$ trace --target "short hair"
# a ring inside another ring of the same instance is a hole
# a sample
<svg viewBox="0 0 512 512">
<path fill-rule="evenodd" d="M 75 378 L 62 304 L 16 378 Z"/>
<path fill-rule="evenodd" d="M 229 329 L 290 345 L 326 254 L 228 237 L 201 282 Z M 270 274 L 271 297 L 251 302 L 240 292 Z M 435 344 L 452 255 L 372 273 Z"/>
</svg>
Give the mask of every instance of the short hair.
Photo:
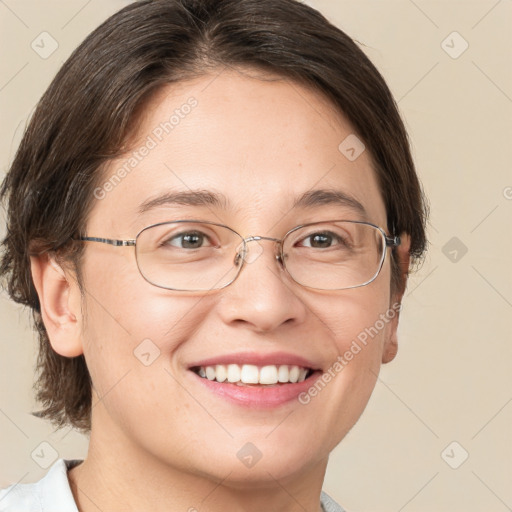
<svg viewBox="0 0 512 512">
<path fill-rule="evenodd" d="M 82 232 L 94 203 L 93 191 L 102 179 L 102 172 L 111 160 L 122 154 L 144 107 L 163 86 L 198 77 L 223 67 L 266 71 L 319 92 L 349 121 L 369 152 L 385 206 L 388 226 L 397 234 L 410 234 L 412 264 L 419 262 L 426 248 L 426 203 L 412 158 L 407 133 L 395 102 L 382 76 L 354 41 L 314 9 L 296 0 L 140 0 L 129 5 L 110 17 L 90 34 L 65 62 L 38 103 L 0 190 L 0 200 L 7 204 L 7 233 L 2 242 L 0 274 L 12 300 L 30 307 L 39 339 L 35 393 L 43 408 L 34 415 L 48 419 L 59 428 L 68 424 L 81 431 L 90 431 L 92 394 L 90 377 L 83 354 L 73 358 L 61 356 L 52 349 L 41 315 L 41 307 L 32 279 L 29 256 L 48 252 L 74 270 L 83 297 L 84 291 L 80 270 L 83 244 L 73 242 L 72 237 Z M 405 279 L 392 252 L 391 290 L 404 289 Z"/>
</svg>

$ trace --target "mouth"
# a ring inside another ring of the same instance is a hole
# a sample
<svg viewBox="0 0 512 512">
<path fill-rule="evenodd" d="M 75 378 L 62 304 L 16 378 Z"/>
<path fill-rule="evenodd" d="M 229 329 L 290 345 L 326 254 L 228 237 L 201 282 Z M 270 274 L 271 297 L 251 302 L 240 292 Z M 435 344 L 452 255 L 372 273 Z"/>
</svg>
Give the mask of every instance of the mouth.
<svg viewBox="0 0 512 512">
<path fill-rule="evenodd" d="M 220 355 L 207 359 L 196 361 L 188 366 L 188 373 L 196 384 L 209 395 L 232 404 L 254 410 L 267 410 L 286 405 L 302 404 L 297 398 L 315 384 L 316 380 L 322 376 L 323 372 L 314 362 L 297 354 L 281 352 L 265 353 L 258 353 L 247 351 L 235 353 Z"/>
<path fill-rule="evenodd" d="M 217 365 L 191 367 L 190 370 L 203 379 L 220 383 L 232 384 L 243 387 L 247 386 L 254 387 L 273 387 L 301 383 L 310 378 L 317 371 L 311 368 L 294 365 L 285 365 L 287 364 L 258 366 L 251 364 L 215 364 Z"/>
</svg>

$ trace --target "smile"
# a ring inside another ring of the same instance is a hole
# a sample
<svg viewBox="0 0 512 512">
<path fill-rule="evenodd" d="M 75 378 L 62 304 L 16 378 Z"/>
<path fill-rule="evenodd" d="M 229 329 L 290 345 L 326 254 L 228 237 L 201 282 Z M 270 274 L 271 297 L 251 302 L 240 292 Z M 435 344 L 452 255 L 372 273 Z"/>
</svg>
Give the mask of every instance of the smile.
<svg viewBox="0 0 512 512">
<path fill-rule="evenodd" d="M 236 353 L 225 354 L 191 362 L 188 366 L 188 374 L 192 376 L 195 383 L 218 399 L 225 400 L 236 406 L 246 407 L 253 410 L 274 408 L 295 402 L 301 406 L 297 400 L 300 393 L 305 392 L 323 373 L 319 363 L 297 354 L 283 352 L 259 353 L 252 351 L 245 351 Z"/>
</svg>

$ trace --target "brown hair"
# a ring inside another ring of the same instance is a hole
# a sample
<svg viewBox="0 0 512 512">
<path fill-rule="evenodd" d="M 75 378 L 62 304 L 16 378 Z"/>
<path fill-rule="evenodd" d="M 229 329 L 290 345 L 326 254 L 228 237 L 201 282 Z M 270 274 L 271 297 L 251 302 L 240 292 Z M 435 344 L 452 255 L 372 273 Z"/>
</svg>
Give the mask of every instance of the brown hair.
<svg viewBox="0 0 512 512">
<path fill-rule="evenodd" d="M 40 313 L 40 303 L 32 281 L 29 255 L 50 252 L 74 269 L 81 291 L 80 261 L 84 246 L 69 239 L 83 230 L 94 202 L 93 190 L 101 182 L 101 171 L 111 159 L 120 155 L 139 114 L 151 96 L 163 85 L 199 76 L 222 66 L 262 69 L 313 88 L 329 99 L 349 120 L 371 154 L 386 209 L 389 229 L 410 234 L 412 261 L 419 261 L 426 247 L 426 206 L 411 156 L 407 134 L 391 94 L 381 75 L 351 38 L 330 23 L 317 11 L 295 0 L 142 0 L 133 3 L 112 16 L 89 35 L 64 64 L 41 99 L 30 122 L 0 191 L 0 199 L 7 204 L 7 234 L 2 242 L 1 276 L 12 299 L 31 308 L 40 343 L 35 390 L 43 409 L 33 414 L 50 419 L 58 427 L 69 424 L 82 431 L 90 431 L 91 381 L 84 357 L 66 358 L 52 351 Z M 392 288 L 403 289 L 404 285 L 395 257 L 392 257 Z"/>
</svg>

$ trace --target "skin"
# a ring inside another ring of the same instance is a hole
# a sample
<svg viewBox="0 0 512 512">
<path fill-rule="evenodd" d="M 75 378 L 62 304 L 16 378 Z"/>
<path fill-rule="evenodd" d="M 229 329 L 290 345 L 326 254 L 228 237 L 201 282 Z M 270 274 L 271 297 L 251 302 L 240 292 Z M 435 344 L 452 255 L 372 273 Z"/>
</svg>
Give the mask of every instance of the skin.
<svg viewBox="0 0 512 512">
<path fill-rule="evenodd" d="M 320 494 L 330 451 L 343 439 L 362 413 L 373 390 L 381 364 L 392 360 L 396 353 L 398 315 L 306 406 L 295 400 L 270 410 L 243 409 L 207 392 L 187 368 L 192 361 L 242 351 L 266 352 L 284 351 L 306 357 L 326 371 L 365 327 L 369 327 L 402 296 L 391 293 L 389 249 L 381 274 L 370 285 L 345 291 L 320 291 L 303 288 L 290 280 L 273 257 L 272 242 L 264 241 L 262 255 L 244 268 L 236 281 L 223 290 L 202 294 L 164 290 L 147 283 L 137 269 L 134 249 L 87 242 L 83 271 L 86 293 L 82 301 L 73 273 L 47 256 L 32 257 L 33 278 L 42 306 L 42 315 L 54 351 L 69 358 L 84 353 L 93 383 L 92 427 L 88 458 L 68 474 L 79 511 L 186 511 L 263 510 L 284 511 L 320 511 Z M 227 70 L 161 89 L 148 105 L 140 125 L 137 146 L 192 95 L 199 103 L 103 200 L 97 200 L 87 222 L 87 236 L 132 239 L 144 227 L 157 222 L 195 217 L 225 223 L 246 237 L 254 234 L 279 238 L 297 224 L 335 218 L 360 219 L 360 214 L 340 204 L 290 211 L 293 197 L 315 188 L 339 188 L 363 204 L 369 220 L 387 231 L 385 208 L 367 150 L 351 163 L 338 149 L 340 142 L 355 131 L 322 95 L 286 80 L 263 81 L 240 71 Z M 163 206 L 138 216 L 138 205 L 162 191 L 196 189 L 220 191 L 229 198 L 233 207 Z M 147 337 L 160 348 L 160 357 L 145 367 L 132 352 Z M 249 469 L 235 455 L 249 441 L 263 453 L 261 460 Z M 404 233 L 399 255 L 405 280 L 408 266 L 409 238 Z M 125 157 L 111 163 L 105 174 L 106 179 L 127 161 Z"/>
</svg>

